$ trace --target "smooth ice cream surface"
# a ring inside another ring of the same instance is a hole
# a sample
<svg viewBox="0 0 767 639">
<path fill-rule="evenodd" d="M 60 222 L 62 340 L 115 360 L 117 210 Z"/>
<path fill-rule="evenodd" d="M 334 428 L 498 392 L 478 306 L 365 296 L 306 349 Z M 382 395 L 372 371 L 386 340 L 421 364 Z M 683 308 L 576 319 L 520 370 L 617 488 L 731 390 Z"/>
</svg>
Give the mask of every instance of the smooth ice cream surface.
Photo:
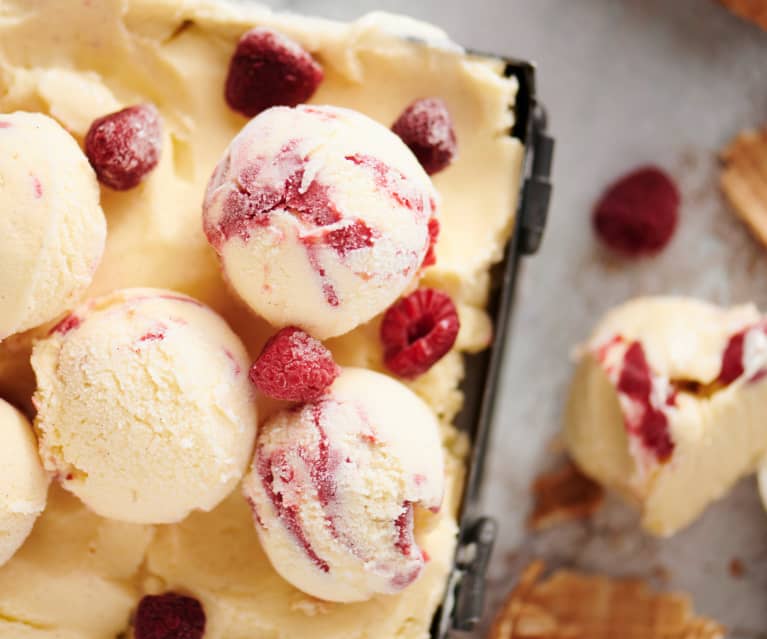
<svg viewBox="0 0 767 639">
<path fill-rule="evenodd" d="M 448 491 L 435 528 L 418 543 L 431 556 L 418 579 L 402 592 L 352 604 L 321 603 L 291 586 L 273 570 L 259 543 L 248 507 L 238 489 L 211 512 L 195 511 L 181 523 L 154 528 L 100 518 L 54 483 L 49 504 L 23 548 L 0 571 L 0 636 L 81 639 L 101 639 L 123 633 L 141 593 L 178 588 L 202 598 L 208 618 L 205 639 L 295 638 L 372 639 L 427 637 L 433 613 L 442 597 L 455 546 L 455 514 L 462 483 L 466 441 L 449 425 L 461 405 L 462 354 L 486 347 L 492 330 L 485 310 L 489 266 L 499 259 L 513 224 L 523 148 L 507 134 L 512 124 L 516 84 L 502 75 L 503 63 L 463 54 L 439 29 L 399 16 L 372 14 L 350 24 L 276 13 L 255 5 L 214 3 L 210 0 L 104 0 L 79 4 L 76 12 L 69 0 L 4 0 L 0 25 L 0 112 L 35 111 L 52 115 L 81 143 L 93 119 L 128 106 L 150 102 L 156 105 L 163 121 L 163 153 L 156 169 L 137 188 L 120 193 L 102 188 L 101 202 L 110 226 L 104 255 L 87 295 L 97 296 L 125 287 L 167 288 L 193 296 L 223 315 L 254 357 L 274 330 L 242 307 L 223 281 L 217 256 L 205 238 L 200 220 L 206 186 L 220 158 L 247 120 L 228 109 L 223 96 L 227 65 L 241 35 L 254 26 L 267 26 L 296 40 L 321 62 L 326 76 L 310 102 L 356 109 L 388 128 L 408 104 L 426 95 L 443 98 L 453 118 L 460 153 L 449 167 L 432 178 L 439 197 L 440 232 L 436 265 L 425 270 L 424 283 L 449 292 L 458 307 L 462 326 L 454 350 L 411 385 L 440 418 Z M 35 377 L 28 362 L 33 337 L 45 336 L 48 327 L 34 334 L 20 334 L 0 342 L 0 395 L 30 410 Z M 375 320 L 327 343 L 339 364 L 382 369 L 382 354 Z M 258 414 L 267 415 L 269 406 L 261 402 Z"/>
<path fill-rule="evenodd" d="M 90 284 L 104 248 L 106 225 L 99 201 L 99 191 L 95 175 L 75 140 L 53 119 L 43 114 L 20 112 L 3 114 L 0 107 L 0 267 L 0 340 L 53 319 L 64 312 Z"/>
<path fill-rule="evenodd" d="M 256 528 L 265 551 L 277 571 L 298 588 L 320 599 L 342 602 L 367 600 L 377 594 L 394 594 L 416 581 L 426 560 L 414 536 L 415 510 L 439 511 L 444 493 L 444 466 L 437 420 L 427 405 L 404 385 L 374 371 L 350 368 L 345 370 L 324 398 L 298 408 L 284 410 L 271 418 L 260 429 L 252 469 L 242 484 L 245 495 L 252 507 Z"/>
<path fill-rule="evenodd" d="M 767 408 L 767 341 L 764 320 L 752 304 L 725 309 L 687 298 L 642 298 L 628 302 L 607 314 L 582 352 L 571 388 L 566 415 L 566 434 L 569 450 L 581 468 L 597 480 L 619 491 L 640 505 L 646 530 L 659 535 L 669 535 L 691 522 L 712 501 L 724 495 L 739 478 L 754 472 L 767 452 L 767 429 L 761 416 Z"/>
<path fill-rule="evenodd" d="M 3 475 L 0 481 L 0 567 L 9 560 L 28 536 L 36 520 L 45 508 L 48 483 L 48 479 L 39 460 L 35 438 L 30 423 L 20 412 L 5 401 L 0 400 L 0 437 L 2 441 L 0 448 L 0 465 Z"/>
<path fill-rule="evenodd" d="M 131 289 L 113 292 L 77 308 L 35 346 L 31 360 L 39 383 L 34 399 L 39 410 L 35 424 L 40 436 L 40 450 L 45 466 L 60 482 L 95 512 L 105 517 L 136 523 L 171 523 L 181 520 L 194 509 L 212 510 L 234 487 L 242 475 L 250 455 L 256 428 L 256 407 L 246 372 L 249 359 L 241 342 L 220 317 L 194 299 L 168 291 L 152 289 Z"/>
<path fill-rule="evenodd" d="M 208 239 L 219 254 L 226 277 L 245 302 L 274 326 L 298 325 L 320 339 L 343 334 L 385 310 L 417 275 L 430 245 L 429 222 L 436 216 L 437 194 L 417 159 L 395 133 L 359 112 L 336 107 L 300 105 L 294 108 L 274 107 L 255 117 L 234 139 L 210 180 L 204 204 L 204 228 Z"/>
</svg>

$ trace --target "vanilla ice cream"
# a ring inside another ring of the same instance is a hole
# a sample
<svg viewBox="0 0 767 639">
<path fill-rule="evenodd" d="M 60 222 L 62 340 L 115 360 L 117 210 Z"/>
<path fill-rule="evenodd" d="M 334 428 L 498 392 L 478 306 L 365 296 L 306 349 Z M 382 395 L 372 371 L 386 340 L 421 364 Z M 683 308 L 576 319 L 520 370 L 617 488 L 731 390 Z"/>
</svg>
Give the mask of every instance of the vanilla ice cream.
<svg viewBox="0 0 767 639">
<path fill-rule="evenodd" d="M 36 441 L 30 423 L 19 411 L 5 401 L 0 400 L 0 467 L 4 476 L 0 480 L 0 565 L 5 564 L 14 554 L 28 536 L 36 520 L 45 508 L 48 485 L 48 479 L 39 460 Z"/>
<path fill-rule="evenodd" d="M 274 326 L 296 325 L 321 339 L 346 333 L 386 309 L 417 275 L 431 244 L 429 224 L 436 214 L 436 190 L 413 154 L 392 131 L 356 111 L 327 106 L 272 107 L 252 120 L 232 142 L 211 179 L 204 202 L 204 227 L 207 238 L 219 254 L 226 277 L 245 302 Z"/>
<path fill-rule="evenodd" d="M 364 601 L 375 595 L 397 593 L 417 579 L 426 560 L 414 537 L 415 509 L 420 508 L 438 512 L 444 494 L 444 464 L 437 423 L 427 405 L 403 385 L 386 376 L 368 370 L 346 368 L 324 399 L 278 413 L 261 427 L 251 470 L 243 484 L 244 493 L 253 509 L 255 524 L 264 549 L 276 570 L 294 586 L 320 599 L 343 602 Z"/>
<path fill-rule="evenodd" d="M 74 139 L 53 118 L 37 113 L 16 112 L 0 115 L 0 265 L 0 340 L 53 319 L 65 311 L 91 282 L 104 250 L 106 223 L 99 202 L 99 189 L 94 172 Z"/>
<path fill-rule="evenodd" d="M 0 24 L 0 113 L 19 110 L 47 112 L 81 143 L 93 120 L 133 104 L 156 103 L 163 123 L 162 155 L 156 168 L 138 188 L 122 193 L 103 188 L 101 203 L 110 224 L 104 255 L 87 295 L 92 297 L 133 286 L 169 289 L 193 296 L 220 313 L 255 357 L 274 329 L 245 308 L 222 280 L 219 260 L 205 237 L 200 220 L 201 200 L 214 167 L 247 120 L 231 110 L 223 97 L 228 64 L 241 36 L 254 27 L 270 28 L 293 39 L 314 56 L 327 72 L 311 102 L 351 107 L 388 128 L 411 102 L 426 95 L 443 99 L 452 117 L 460 151 L 449 167 L 431 178 L 438 193 L 440 230 L 436 264 L 425 271 L 424 284 L 449 292 L 460 312 L 461 330 L 453 350 L 411 386 L 440 418 L 448 489 L 435 529 L 415 537 L 430 558 L 417 581 L 399 593 L 348 604 L 325 603 L 295 589 L 274 571 L 254 531 L 250 510 L 237 489 L 211 512 L 195 511 L 180 523 L 155 527 L 100 518 L 56 484 L 50 488 L 49 504 L 24 547 L 0 571 L 0 636 L 69 639 L 130 636 L 129 619 L 142 593 L 169 586 L 200 597 L 208 617 L 204 639 L 310 636 L 314 639 L 408 639 L 427 636 L 453 563 L 457 529 L 456 514 L 463 484 L 466 438 L 449 425 L 461 406 L 462 353 L 486 347 L 491 327 L 486 311 L 489 266 L 501 258 L 513 225 L 524 150 L 520 141 L 508 135 L 513 123 L 517 81 L 504 75 L 504 62 L 466 54 L 439 29 L 405 17 L 377 13 L 346 23 L 272 11 L 261 4 L 204 0 L 101 0 L 73 5 L 71 0 L 3 0 Z M 0 395 L 30 408 L 35 379 L 29 363 L 31 332 L 0 342 Z M 340 365 L 382 367 L 377 323 L 370 322 L 328 344 Z"/>
<path fill-rule="evenodd" d="M 32 362 L 39 384 L 35 395 L 41 456 L 47 469 L 55 474 L 63 486 L 101 516 L 137 523 L 167 523 L 181 520 L 193 509 L 211 510 L 233 489 L 245 470 L 252 448 L 256 425 L 256 410 L 247 376 L 248 357 L 240 341 L 221 318 L 196 300 L 174 292 L 151 289 L 128 289 L 95 299 L 75 310 L 34 347 Z"/>
<path fill-rule="evenodd" d="M 656 535 L 670 535 L 692 521 L 712 501 L 724 495 L 740 477 L 753 473 L 767 453 L 767 426 L 763 417 L 767 407 L 767 326 L 753 305 L 724 309 L 688 298 L 638 298 L 608 313 L 582 351 L 571 389 L 566 415 L 566 437 L 569 451 L 582 469 L 593 478 L 614 488 L 641 506 L 643 527 Z"/>
</svg>

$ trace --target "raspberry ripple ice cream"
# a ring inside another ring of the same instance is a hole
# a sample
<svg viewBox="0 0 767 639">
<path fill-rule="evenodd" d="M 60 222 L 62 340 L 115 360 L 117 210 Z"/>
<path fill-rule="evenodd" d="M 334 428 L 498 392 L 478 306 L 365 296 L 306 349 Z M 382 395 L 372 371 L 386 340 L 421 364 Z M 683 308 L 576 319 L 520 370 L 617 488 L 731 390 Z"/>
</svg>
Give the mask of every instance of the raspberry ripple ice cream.
<svg viewBox="0 0 767 639">
<path fill-rule="evenodd" d="M 75 140 L 53 119 L 43 114 L 17 112 L 0 115 L 0 265 L 0 340 L 53 319 L 62 313 L 91 282 L 104 248 L 106 233 L 106 223 L 100 204 L 100 193 L 95 174 Z"/>
<path fill-rule="evenodd" d="M 248 358 L 242 343 L 218 315 L 192 298 L 170 291 L 151 289 L 126 289 L 89 301 L 59 323 L 47 338 L 37 343 L 31 357 L 38 384 L 34 399 L 38 409 L 36 424 L 40 437 L 40 453 L 46 468 L 54 474 L 62 486 L 80 498 L 90 509 L 101 516 L 136 523 L 169 523 L 179 521 L 193 510 L 210 510 L 230 493 L 248 466 L 256 429 L 256 409 L 247 375 Z"/>
<path fill-rule="evenodd" d="M 7 402 L 0 400 L 0 434 L 2 441 L 0 448 L 0 466 L 3 470 L 3 477 L 0 481 L 0 565 L 5 564 L 14 554 L 30 533 L 37 518 L 44 510 L 47 496 L 48 480 L 38 456 L 37 447 L 30 423 L 22 414 Z"/>
<path fill-rule="evenodd" d="M 358 112 L 338 107 L 302 105 L 294 108 L 274 106 L 253 119 L 233 140 L 210 180 L 204 202 L 203 223 L 205 234 L 219 255 L 224 273 L 236 292 L 253 310 L 275 326 L 297 325 L 320 340 L 345 333 L 386 309 L 417 276 L 437 234 L 436 191 L 416 158 L 400 139 L 387 128 Z"/>
<path fill-rule="evenodd" d="M 243 491 L 253 510 L 255 525 L 262 545 L 276 571 L 297 588 L 320 599 L 342 602 L 364 601 L 377 594 L 392 594 L 400 591 L 417 579 L 428 557 L 417 545 L 417 532 L 428 527 L 433 512 L 440 510 L 444 489 L 444 463 L 437 422 L 430 409 L 406 387 L 387 376 L 364 369 L 347 368 L 323 399 L 280 412 L 260 428 L 253 464 L 243 483 Z"/>
<path fill-rule="evenodd" d="M 767 459 L 767 430 L 763 416 L 767 408 L 767 323 L 752 304 L 724 309 L 695 299 L 655 297 L 635 299 L 613 310 L 602 320 L 583 351 L 570 390 L 566 416 L 566 442 L 571 455 L 586 474 L 620 492 L 641 507 L 643 527 L 656 535 L 670 535 L 691 522 L 707 505 L 725 494 L 738 479 L 756 471 L 762 459 Z"/>
</svg>

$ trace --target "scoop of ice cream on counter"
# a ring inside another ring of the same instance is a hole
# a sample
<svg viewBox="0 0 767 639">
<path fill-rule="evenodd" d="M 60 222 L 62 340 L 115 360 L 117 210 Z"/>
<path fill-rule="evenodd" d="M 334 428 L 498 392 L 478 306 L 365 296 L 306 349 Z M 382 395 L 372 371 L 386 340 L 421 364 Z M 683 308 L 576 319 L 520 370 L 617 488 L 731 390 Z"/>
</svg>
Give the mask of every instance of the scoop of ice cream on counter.
<svg viewBox="0 0 767 639">
<path fill-rule="evenodd" d="M 613 310 L 603 319 L 583 349 L 571 388 L 566 415 L 566 440 L 570 452 L 584 473 L 617 490 L 641 506 L 643 527 L 656 535 L 670 535 L 691 522 L 709 503 L 725 494 L 739 478 L 756 471 L 761 459 L 767 458 L 767 426 L 763 417 L 767 409 L 767 322 L 752 304 L 725 309 L 687 298 L 660 297 L 635 299 Z"/>
<path fill-rule="evenodd" d="M 337 107 L 304 105 L 293 108 L 274 106 L 253 119 L 233 140 L 210 180 L 205 199 L 203 217 L 206 236 L 220 257 L 224 273 L 235 290 L 251 308 L 275 326 L 296 325 L 319 339 L 342 335 L 386 309 L 417 276 L 436 234 L 436 191 L 415 156 L 393 132 L 358 112 Z"/>
<path fill-rule="evenodd" d="M 30 533 L 36 520 L 45 508 L 48 488 L 48 478 L 44 471 L 38 455 L 37 444 L 30 424 L 25 416 L 4 400 L 0 400 L 0 437 L 2 441 L 0 448 L 0 464 L 3 474 L 0 484 L 0 565 L 5 564 L 22 544 Z"/>
<path fill-rule="evenodd" d="M 51 320 L 64 312 L 90 283 L 103 253 L 106 234 L 106 223 L 100 204 L 100 193 L 95 174 L 75 140 L 54 120 L 43 114 L 16 112 L 0 115 L 0 254 L 0 339 Z"/>
<path fill-rule="evenodd" d="M 427 405 L 402 384 L 384 375 L 364 369 L 346 368 L 323 399 L 279 412 L 260 427 L 252 468 L 243 483 L 243 491 L 253 510 L 255 526 L 264 549 L 277 572 L 301 591 L 322 599 L 341 602 L 364 601 L 374 595 L 400 592 L 418 577 L 427 559 L 417 542 L 418 528 L 431 517 L 416 512 L 422 510 L 439 511 L 444 491 L 444 463 L 436 419 Z"/>
<path fill-rule="evenodd" d="M 33 350 L 32 361 L 38 384 L 34 399 L 38 409 L 36 424 L 40 437 L 40 452 L 45 466 L 63 485 L 100 516 L 137 523 L 167 523 L 179 521 L 194 509 L 210 510 L 229 494 L 245 471 L 251 455 L 257 420 L 256 409 L 247 375 L 248 357 L 240 340 L 217 314 L 196 300 L 175 292 L 156 289 L 124 289 L 87 302 L 59 323 Z"/>
</svg>

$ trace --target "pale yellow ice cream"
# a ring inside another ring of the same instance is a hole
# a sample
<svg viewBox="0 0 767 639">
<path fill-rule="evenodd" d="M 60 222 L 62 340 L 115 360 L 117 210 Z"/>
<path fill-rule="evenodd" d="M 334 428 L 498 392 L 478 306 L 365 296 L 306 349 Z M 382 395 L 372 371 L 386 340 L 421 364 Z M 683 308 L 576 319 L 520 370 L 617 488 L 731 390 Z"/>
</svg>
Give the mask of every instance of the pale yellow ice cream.
<svg viewBox="0 0 767 639">
<path fill-rule="evenodd" d="M 37 445 L 30 423 L 19 411 L 5 401 L 0 400 L 0 467 L 2 471 L 0 482 L 0 566 L 6 563 L 14 554 L 30 533 L 35 522 L 45 508 L 48 485 L 48 480 L 38 456 Z"/>
<path fill-rule="evenodd" d="M 427 405 L 403 385 L 382 374 L 363 369 L 346 368 L 325 397 L 300 408 L 281 411 L 260 427 L 252 468 L 243 483 L 243 491 L 252 508 L 256 529 L 264 549 L 277 572 L 299 589 L 322 600 L 342 602 L 365 601 L 377 594 L 394 594 L 408 587 L 419 577 L 426 561 L 414 533 L 414 515 L 439 511 L 444 493 L 444 467 L 437 420 Z"/>
<path fill-rule="evenodd" d="M 503 63 L 466 55 L 438 29 L 398 16 L 374 14 L 349 24 L 275 13 L 254 5 L 226 5 L 206 0 L 96 0 L 73 7 L 70 0 L 3 0 L 0 23 L 0 112 L 39 111 L 53 116 L 81 142 L 93 119 L 127 106 L 149 101 L 157 105 L 163 121 L 163 154 L 158 166 L 138 188 L 125 192 L 101 191 L 109 228 L 105 253 L 90 290 L 91 297 L 133 285 L 166 288 L 192 295 L 223 315 L 254 357 L 273 330 L 238 303 L 223 281 L 217 258 L 203 235 L 200 210 L 208 180 L 229 143 L 248 121 L 226 107 L 223 90 L 228 61 L 240 36 L 253 26 L 269 26 L 296 40 L 321 62 L 326 76 L 311 102 L 353 108 L 388 127 L 415 98 L 438 95 L 446 102 L 454 122 L 460 153 L 451 165 L 432 179 L 439 196 L 441 230 L 436 264 L 425 271 L 424 283 L 449 291 L 458 306 L 462 326 L 454 350 L 411 385 L 439 417 L 449 490 L 436 527 L 421 543 L 431 557 L 418 580 L 398 595 L 382 595 L 358 604 L 321 603 L 293 588 L 273 570 L 258 542 L 249 510 L 238 489 L 212 512 L 194 512 L 181 523 L 158 527 L 131 525 L 100 518 L 54 484 L 50 502 L 25 546 L 0 571 L 0 637 L 111 639 L 129 625 L 129 617 L 142 593 L 174 589 L 191 592 L 203 601 L 208 619 L 205 639 L 302 638 L 366 639 L 425 638 L 443 592 L 455 545 L 455 513 L 461 489 L 466 441 L 449 425 L 461 406 L 462 353 L 486 347 L 492 331 L 485 310 L 489 266 L 499 259 L 512 226 L 522 158 L 522 144 L 508 136 L 517 83 L 502 76 Z M 32 334 L 21 334 L 0 343 L 0 394 L 30 409 L 34 378 L 29 362 Z M 327 343 L 340 364 L 382 369 L 377 319 Z M 268 416 L 269 405 L 261 404 L 258 414 Z"/>
<path fill-rule="evenodd" d="M 46 468 L 57 476 L 58 481 L 100 516 L 135 523 L 170 523 L 180 521 L 194 509 L 211 510 L 230 493 L 242 476 L 250 456 L 256 429 L 256 408 L 252 389 L 247 377 L 248 357 L 240 340 L 218 315 L 194 299 L 169 291 L 153 289 L 127 289 L 97 298 L 75 309 L 48 337 L 35 345 L 31 361 L 39 384 L 34 397 L 38 412 L 35 424 L 40 436 L 40 453 Z"/>
<path fill-rule="evenodd" d="M 106 223 L 99 202 L 99 190 L 95 174 L 76 142 L 56 121 L 43 114 L 18 112 L 4 114 L 0 105 L 0 266 L 0 340 L 53 319 L 68 309 L 91 282 L 104 250 Z"/>
<path fill-rule="evenodd" d="M 582 469 L 593 478 L 616 489 L 641 507 L 643 527 L 657 535 L 670 535 L 691 522 L 712 501 L 724 495 L 740 477 L 753 473 L 767 452 L 767 426 L 762 418 L 767 407 L 767 380 L 760 375 L 767 363 L 767 341 L 758 310 L 750 304 L 726 309 L 692 299 L 668 297 L 635 299 L 608 313 L 583 349 L 571 388 L 566 415 L 566 437 L 569 451 Z M 724 361 L 736 362 L 742 372 L 733 379 L 722 377 Z M 738 333 L 744 336 L 742 349 L 733 361 L 731 341 Z"/>
<path fill-rule="evenodd" d="M 297 325 L 321 340 L 346 333 L 384 311 L 418 275 L 430 244 L 429 221 L 436 218 L 436 193 L 427 174 L 407 146 L 392 131 L 360 113 L 337 107 L 300 105 L 294 108 L 274 107 L 256 116 L 233 140 L 209 182 L 202 221 L 208 239 L 219 255 L 226 278 L 248 306 L 275 326 Z"/>
</svg>

